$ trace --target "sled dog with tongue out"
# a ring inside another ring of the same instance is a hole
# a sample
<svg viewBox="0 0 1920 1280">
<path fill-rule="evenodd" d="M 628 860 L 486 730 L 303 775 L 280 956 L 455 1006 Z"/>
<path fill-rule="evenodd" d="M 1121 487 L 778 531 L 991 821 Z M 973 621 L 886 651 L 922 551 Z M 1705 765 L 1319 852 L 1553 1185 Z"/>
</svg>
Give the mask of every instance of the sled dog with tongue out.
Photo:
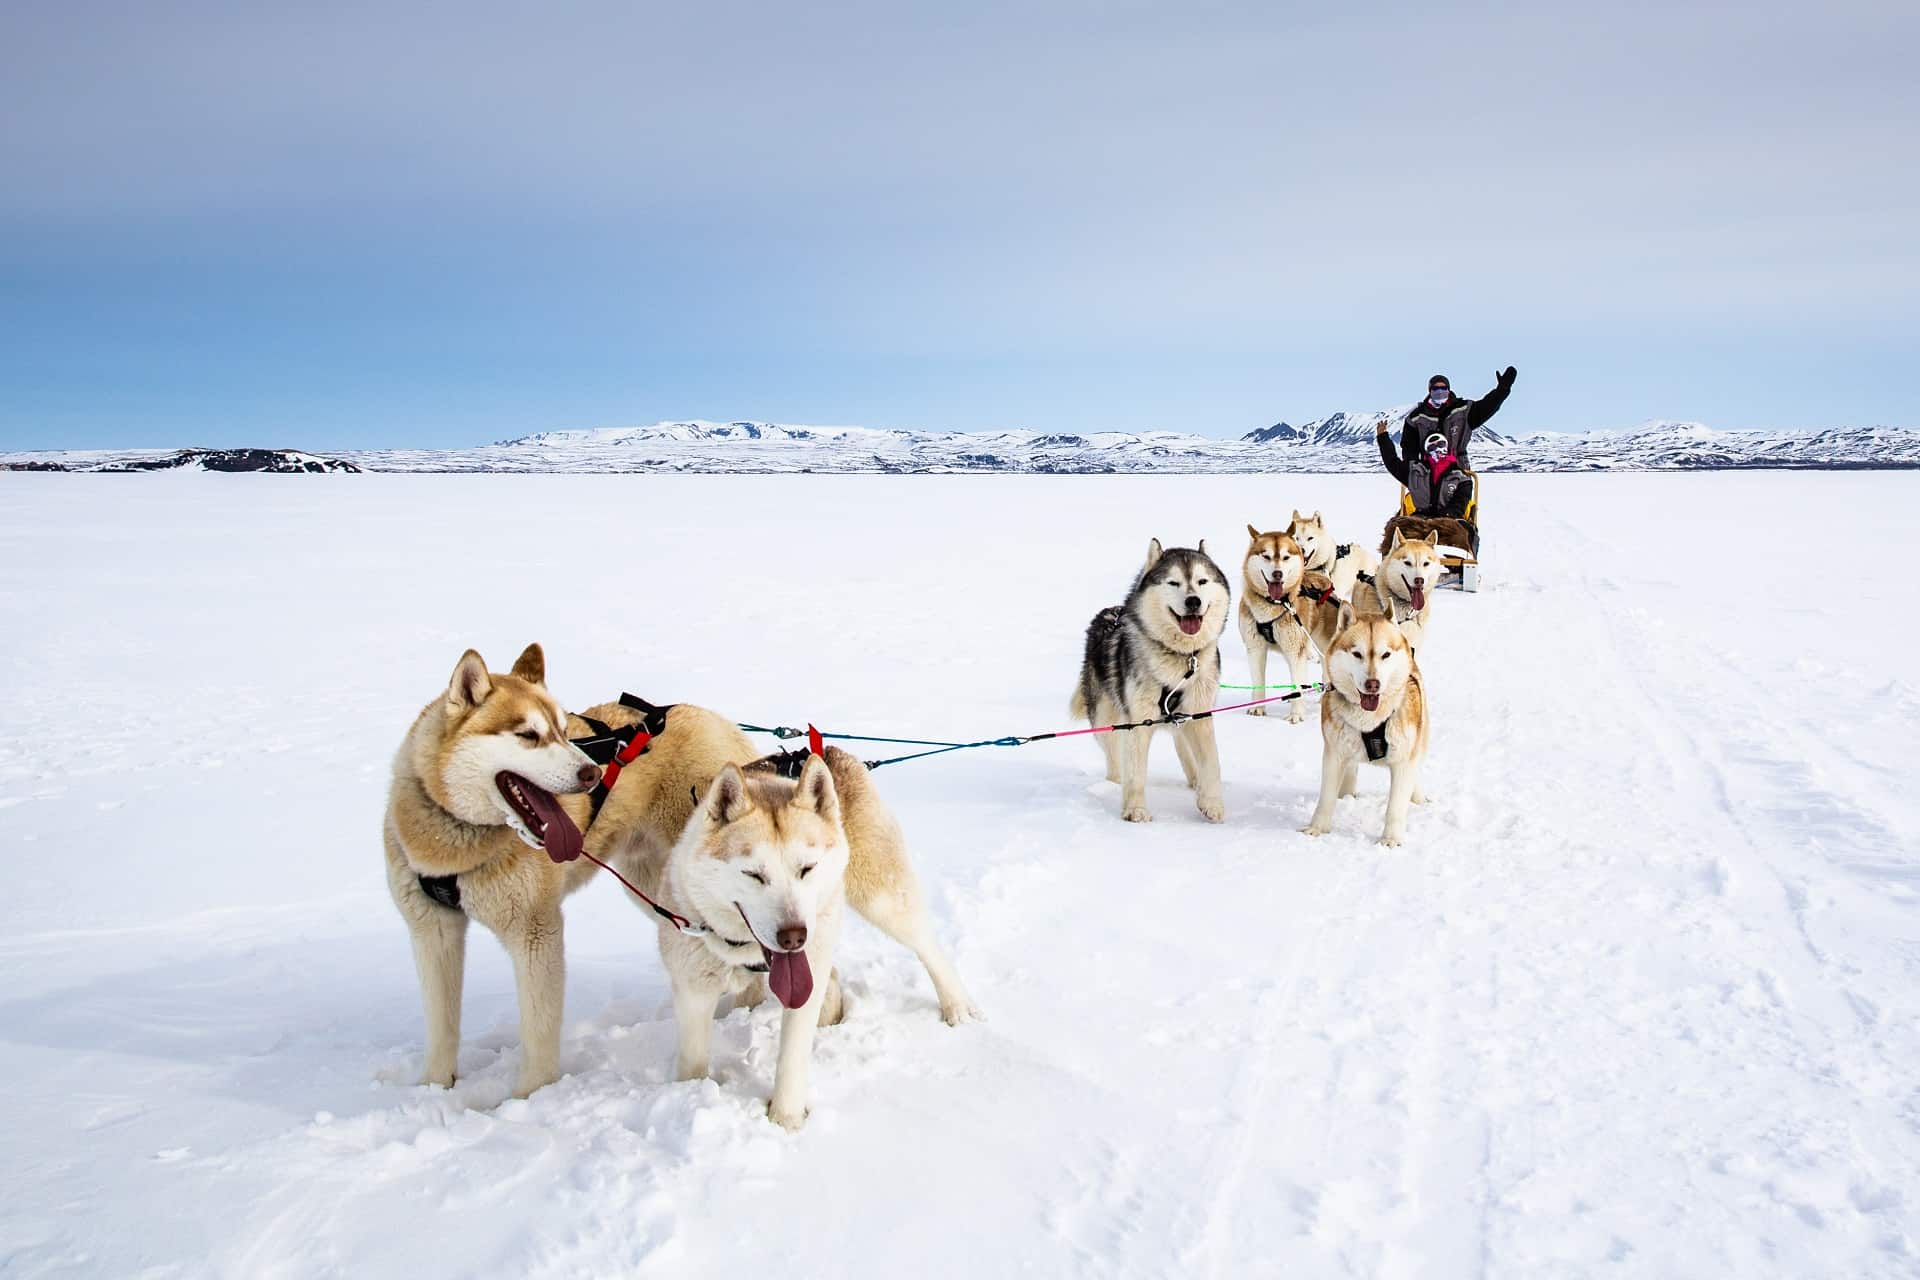
<svg viewBox="0 0 1920 1280">
<path fill-rule="evenodd" d="M 1310 650 L 1316 648 L 1323 652 L 1332 639 L 1338 607 L 1333 581 L 1325 574 L 1306 571 L 1307 557 L 1301 545 L 1288 532 L 1262 532 L 1249 523 L 1250 544 L 1243 561 L 1243 592 L 1237 615 L 1239 633 L 1245 645 L 1255 688 L 1251 696 L 1256 700 L 1267 697 L 1266 672 L 1269 650 L 1279 652 L 1287 663 L 1294 692 L 1304 684 Z M 1305 699 L 1301 697 L 1286 703 L 1288 723 L 1303 723 Z M 1267 715 L 1269 704 L 1248 708 L 1248 715 Z"/>
<path fill-rule="evenodd" d="M 843 1007 L 831 960 L 843 901 L 922 958 L 949 1025 L 978 1017 L 953 966 L 933 936 L 900 828 L 877 797 L 864 764 L 834 748 L 807 760 L 793 782 L 754 765 L 760 754 L 730 720 L 690 704 L 665 708 L 663 727 L 622 771 L 595 817 L 590 796 L 602 771 L 570 741 L 645 724 L 646 716 L 621 703 L 601 704 L 569 717 L 546 689 L 544 655 L 531 644 L 506 675 L 489 672 L 477 652 L 463 654 L 446 692 L 421 711 L 396 757 L 384 832 L 390 889 L 412 936 L 427 1018 L 426 1083 L 449 1086 L 455 1078 L 467 921 L 476 918 L 498 936 L 513 959 L 521 1013 L 522 1060 L 514 1095 L 521 1098 L 556 1079 L 564 988 L 562 899 L 598 871 L 586 850 L 690 924 L 688 931 L 655 915 L 680 1027 L 680 1078 L 706 1074 L 709 1023 L 723 994 L 756 1004 L 769 990 L 785 1009 L 770 1117 L 791 1128 L 804 1120 L 809 1047 L 817 1024 L 838 1022 Z"/>
<path fill-rule="evenodd" d="M 1101 610 L 1088 626 L 1082 667 L 1069 712 L 1098 726 L 1155 720 L 1213 710 L 1220 677 L 1219 639 L 1227 621 L 1231 592 L 1225 575 L 1206 553 L 1204 539 L 1197 548 L 1165 548 L 1155 539 L 1124 603 Z M 1174 722 L 1170 727 L 1182 769 L 1202 817 L 1213 823 L 1224 820 L 1219 758 L 1211 718 Z M 1106 758 L 1108 780 L 1121 784 L 1122 818 L 1130 822 L 1151 821 L 1145 797 L 1149 748 L 1156 726 L 1096 734 Z"/>
<path fill-rule="evenodd" d="M 1430 617 L 1432 594 L 1446 570 L 1439 547 L 1431 541 L 1404 538 L 1399 529 L 1394 529 L 1388 554 L 1372 576 L 1373 582 L 1358 582 L 1352 600 L 1362 614 L 1384 614 L 1397 623 L 1416 651 L 1423 642 Z"/>
<path fill-rule="evenodd" d="M 1323 747 L 1322 773 L 1318 804 L 1304 832 L 1315 837 L 1331 832 L 1337 799 L 1356 795 L 1359 765 L 1364 761 L 1389 769 L 1390 779 L 1382 844 L 1397 847 L 1404 839 L 1409 804 L 1424 802 L 1417 776 L 1429 743 L 1427 713 L 1420 673 L 1404 631 L 1381 613 L 1356 614 L 1350 605 L 1340 606 L 1339 631 L 1325 657 L 1326 684 L 1320 706 Z"/>
<path fill-rule="evenodd" d="M 568 740 L 583 735 L 544 687 L 544 655 L 537 644 L 524 651 L 508 675 L 492 673 L 472 649 L 459 659 L 447 688 L 419 713 L 395 757 L 383 832 L 390 891 L 409 929 L 428 1022 L 424 1083 L 451 1086 L 456 1072 L 467 923 L 475 918 L 497 935 L 512 959 L 518 993 L 523 1053 L 514 1095 L 521 1098 L 557 1078 L 564 978 L 561 900 L 597 869 L 577 855 L 600 768 Z"/>
<path fill-rule="evenodd" d="M 943 1019 L 953 1026 L 979 1017 L 947 955 L 934 938 L 900 827 L 878 797 L 865 764 L 835 746 L 805 758 L 794 781 L 760 760 L 733 726 L 713 716 L 708 724 L 671 722 L 655 749 L 670 748 L 673 733 L 686 728 L 687 750 L 712 761 L 716 747 L 730 757 L 714 774 L 667 856 L 662 884 L 671 907 L 705 926 L 706 934 L 692 938 L 663 922 L 659 942 L 672 985 L 678 1036 L 676 1079 L 697 1079 L 708 1075 L 711 1022 L 723 995 L 752 1003 L 768 991 L 783 1008 L 769 1117 L 786 1128 L 799 1128 L 806 1116 L 807 1078 L 815 1029 L 841 1021 L 844 1001 L 832 962 L 845 904 L 918 955 L 933 982 Z"/>
</svg>

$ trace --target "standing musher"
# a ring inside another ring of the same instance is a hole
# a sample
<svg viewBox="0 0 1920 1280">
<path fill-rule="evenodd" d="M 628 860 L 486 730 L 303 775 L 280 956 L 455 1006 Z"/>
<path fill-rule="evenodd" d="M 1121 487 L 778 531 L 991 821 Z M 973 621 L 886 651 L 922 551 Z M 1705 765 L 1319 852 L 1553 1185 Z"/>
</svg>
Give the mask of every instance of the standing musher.
<svg viewBox="0 0 1920 1280">
<path fill-rule="evenodd" d="M 1398 452 L 1389 436 L 1390 420 L 1383 418 L 1376 425 L 1376 440 L 1386 469 L 1407 488 L 1415 510 L 1413 516 L 1395 516 L 1382 535 L 1381 553 L 1388 553 L 1396 528 L 1405 536 L 1431 536 L 1443 543 L 1470 549 L 1477 547 L 1477 530 L 1464 517 L 1472 488 L 1467 451 L 1472 432 L 1494 415 L 1506 400 L 1518 373 L 1511 365 L 1496 376 L 1496 387 L 1478 400 L 1463 400 L 1453 395 L 1448 378 L 1437 373 L 1429 381 L 1427 397 L 1410 411 L 1404 420 Z"/>
</svg>

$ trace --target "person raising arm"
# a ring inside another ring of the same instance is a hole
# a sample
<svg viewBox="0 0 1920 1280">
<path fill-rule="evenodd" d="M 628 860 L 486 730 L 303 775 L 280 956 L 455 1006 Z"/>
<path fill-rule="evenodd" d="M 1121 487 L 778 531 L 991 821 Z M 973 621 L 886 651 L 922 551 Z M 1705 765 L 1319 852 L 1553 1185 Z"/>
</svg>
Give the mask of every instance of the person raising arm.
<svg viewBox="0 0 1920 1280">
<path fill-rule="evenodd" d="M 1402 429 L 1399 452 L 1403 468 L 1412 464 L 1424 451 L 1423 441 L 1436 430 L 1445 434 L 1449 451 L 1456 457 L 1461 468 L 1470 470 L 1468 447 L 1472 433 L 1494 415 L 1505 402 L 1517 376 L 1516 368 L 1510 366 L 1496 375 L 1496 387 L 1477 400 L 1462 400 L 1455 396 L 1445 375 L 1435 374 L 1429 381 L 1427 397 L 1409 412 Z M 1405 483 L 1404 471 L 1390 464 L 1389 469 Z"/>
</svg>

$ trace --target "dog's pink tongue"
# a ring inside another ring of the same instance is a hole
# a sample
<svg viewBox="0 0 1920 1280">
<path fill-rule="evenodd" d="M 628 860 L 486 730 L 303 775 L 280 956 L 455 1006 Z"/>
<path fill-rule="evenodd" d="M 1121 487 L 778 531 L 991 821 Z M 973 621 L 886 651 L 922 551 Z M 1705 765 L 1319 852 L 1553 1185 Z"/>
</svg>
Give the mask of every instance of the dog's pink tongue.
<svg viewBox="0 0 1920 1280">
<path fill-rule="evenodd" d="M 1364 710 L 1371 712 L 1378 710 L 1379 700 L 1379 693 L 1362 693 L 1360 697 L 1360 704 Z"/>
<path fill-rule="evenodd" d="M 769 989 L 782 1006 L 789 1009 L 798 1009 L 806 1003 L 812 993 L 813 981 L 805 951 L 786 952 L 762 949 L 769 967 L 768 980 Z"/>
<path fill-rule="evenodd" d="M 553 795 L 540 788 L 527 783 L 523 778 L 520 789 L 544 824 L 543 847 L 553 861 L 563 863 L 577 859 L 582 853 L 583 843 L 580 831 Z"/>
<path fill-rule="evenodd" d="M 1425 608 L 1425 592 L 1423 587 L 1409 585 L 1410 603 L 1417 611 Z"/>
<path fill-rule="evenodd" d="M 1202 617 L 1179 616 L 1178 624 L 1182 632 L 1187 635 L 1196 635 L 1200 629 Z"/>
</svg>

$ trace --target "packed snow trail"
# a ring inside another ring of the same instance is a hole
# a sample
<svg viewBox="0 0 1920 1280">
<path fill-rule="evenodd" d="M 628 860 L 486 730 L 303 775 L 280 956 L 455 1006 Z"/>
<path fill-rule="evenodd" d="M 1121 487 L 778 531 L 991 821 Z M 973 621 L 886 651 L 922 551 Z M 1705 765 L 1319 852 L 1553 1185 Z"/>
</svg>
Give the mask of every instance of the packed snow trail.
<svg viewBox="0 0 1920 1280">
<path fill-rule="evenodd" d="M 819 1036 L 808 1127 L 790 1136 L 764 1120 L 776 1035 L 771 1013 L 733 1014 L 715 1029 L 715 1082 L 669 1083 L 673 1030 L 651 922 L 603 877 L 569 901 L 565 1078 L 526 1101 L 507 1100 L 518 1052 L 510 967 L 483 933 L 470 945 L 460 1082 L 449 1092 L 418 1087 L 423 1029 L 406 935 L 384 892 L 377 833 L 390 752 L 469 644 L 503 667 L 528 639 L 545 643 L 554 690 L 575 707 L 630 689 L 759 721 L 958 740 L 1063 726 L 1085 621 L 1121 595 L 1151 536 L 1208 546 L 1236 581 L 1245 528 L 1318 507 L 1343 539 L 1376 531 L 1393 497 L 1384 477 L 0 477 L 0 846 L 8 855 L 0 1055 L 10 1074 L 0 1269 L 23 1275 L 677 1275 L 720 1265 L 800 1275 L 1295 1276 L 1910 1276 L 1920 1273 L 1919 801 L 1907 775 L 1920 692 L 1905 660 L 1920 612 L 1878 558 L 1920 534 L 1906 479 L 1883 474 L 1542 477 L 1489 475 L 1485 590 L 1441 596 L 1420 658 L 1435 716 L 1426 790 L 1403 849 L 1380 849 L 1385 774 L 1369 770 L 1326 838 L 1300 836 L 1319 782 L 1316 724 L 1221 716 L 1227 823 L 1199 820 L 1166 739 L 1154 749 L 1153 824 L 1125 825 L 1090 742 L 950 754 L 876 775 L 907 831 L 940 928 L 989 1022 L 945 1028 L 917 960 L 861 924 L 842 947 L 850 1018 Z M 1823 538 L 1753 539 L 1755 514 L 1790 510 Z M 640 534 L 599 539 L 597 513 L 645 507 Z M 1230 627 L 1226 678 L 1246 672 Z"/>
</svg>

